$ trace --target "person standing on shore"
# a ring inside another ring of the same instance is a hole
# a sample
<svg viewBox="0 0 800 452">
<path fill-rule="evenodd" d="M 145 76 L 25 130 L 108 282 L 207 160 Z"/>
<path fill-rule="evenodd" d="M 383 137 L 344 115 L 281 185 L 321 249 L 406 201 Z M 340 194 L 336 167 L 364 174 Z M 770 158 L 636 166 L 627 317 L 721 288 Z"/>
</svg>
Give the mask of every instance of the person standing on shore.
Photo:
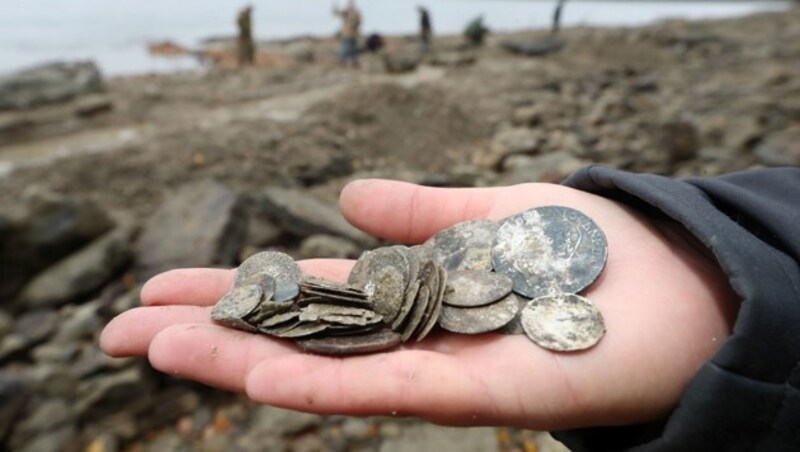
<svg viewBox="0 0 800 452">
<path fill-rule="evenodd" d="M 431 46 L 432 32 L 432 24 L 429 12 L 426 8 L 420 5 L 418 6 L 418 10 L 420 17 L 420 33 L 421 49 L 422 53 L 426 53 L 430 50 Z"/>
<path fill-rule="evenodd" d="M 361 14 L 356 5 L 355 0 L 349 0 L 345 8 L 340 10 L 334 2 L 333 11 L 334 15 L 339 16 L 342 20 L 342 27 L 340 31 L 340 48 L 339 61 L 342 66 L 350 66 L 354 68 L 359 68 L 359 58 L 358 39 L 360 31 L 361 19 Z"/>
<path fill-rule="evenodd" d="M 252 34 L 252 6 L 247 6 L 239 12 L 237 19 L 238 33 L 239 31 L 237 44 L 238 48 L 238 61 L 239 67 L 244 67 L 249 65 L 253 65 L 255 56 L 255 46 Z"/>
<path fill-rule="evenodd" d="M 551 37 L 556 37 L 560 29 L 562 12 L 564 4 L 565 4 L 566 0 L 558 0 L 556 7 L 554 11 L 551 32 Z"/>
</svg>

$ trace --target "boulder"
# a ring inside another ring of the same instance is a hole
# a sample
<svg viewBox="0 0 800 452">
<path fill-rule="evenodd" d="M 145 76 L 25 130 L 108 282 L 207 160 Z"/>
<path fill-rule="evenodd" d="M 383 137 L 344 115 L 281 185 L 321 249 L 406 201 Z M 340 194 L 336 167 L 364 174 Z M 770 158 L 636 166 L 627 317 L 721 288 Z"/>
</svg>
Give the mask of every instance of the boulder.
<svg viewBox="0 0 800 452">
<path fill-rule="evenodd" d="M 85 94 L 103 91 L 103 83 L 101 74 L 95 63 L 89 61 L 72 63 L 62 62 L 47 63 L 7 75 L 0 78 L 0 110 L 10 110 L 27 109 L 49 104 L 67 101 Z"/>
<path fill-rule="evenodd" d="M 769 136 L 759 145 L 755 148 L 755 155 L 758 162 L 766 166 L 800 166 L 800 126 L 795 126 L 776 133 Z"/>
<path fill-rule="evenodd" d="M 383 65 L 386 72 L 394 74 L 412 72 L 418 67 L 420 60 L 418 56 L 414 55 L 384 53 L 382 56 Z"/>
<path fill-rule="evenodd" d="M 120 227 L 106 234 L 43 272 L 26 285 L 19 297 L 19 302 L 29 309 L 47 307 L 56 307 L 96 291 L 131 260 L 131 229 L 124 227 Z"/>
<path fill-rule="evenodd" d="M 5 270 L 0 282 L 0 300 L 12 299 L 23 285 L 39 272 L 110 230 L 113 226 L 112 220 L 98 205 L 86 199 L 62 195 L 33 188 L 25 192 L 22 201 L 25 205 L 10 215 L 0 214 L 0 267 Z"/>
<path fill-rule="evenodd" d="M 243 200 L 240 194 L 215 181 L 207 180 L 185 185 L 168 197 L 146 223 L 136 247 L 137 253 L 136 271 L 139 277 L 144 279 L 165 270 L 182 267 L 234 266 L 245 236 L 247 224 Z"/>
<path fill-rule="evenodd" d="M 282 227 L 286 232 L 298 237 L 305 237 L 317 234 L 325 234 L 347 238 L 365 247 L 372 247 L 377 243 L 375 239 L 351 225 L 342 217 L 337 208 L 321 201 L 301 191 L 275 187 L 264 190 L 255 200 L 274 222 Z"/>
</svg>

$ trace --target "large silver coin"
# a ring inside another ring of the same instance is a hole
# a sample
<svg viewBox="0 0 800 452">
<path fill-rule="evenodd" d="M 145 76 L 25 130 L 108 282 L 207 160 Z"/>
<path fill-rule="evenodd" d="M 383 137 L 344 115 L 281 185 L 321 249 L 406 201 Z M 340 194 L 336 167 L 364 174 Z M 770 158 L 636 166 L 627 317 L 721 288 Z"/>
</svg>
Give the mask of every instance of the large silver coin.
<svg viewBox="0 0 800 452">
<path fill-rule="evenodd" d="M 298 284 L 302 278 L 302 271 L 295 261 L 290 256 L 283 253 L 272 251 L 266 251 L 255 254 L 244 261 L 239 267 L 236 273 L 235 286 L 247 284 L 248 280 L 262 273 L 269 275 L 275 280 L 275 290 L 271 300 L 280 302 L 287 301 L 295 297 L 299 292 Z"/>
<path fill-rule="evenodd" d="M 513 320 L 517 313 L 519 305 L 517 300 L 512 297 L 507 297 L 500 301 L 487 306 L 467 308 L 443 306 L 439 318 L 439 326 L 448 331 L 465 334 L 478 334 L 493 331 L 501 328 Z"/>
<path fill-rule="evenodd" d="M 512 291 L 513 281 L 508 277 L 502 274 L 493 272 L 466 270 L 449 271 L 447 283 L 450 289 L 445 295 L 443 302 L 447 305 L 461 307 L 476 307 L 491 304 L 505 297 Z"/>
<path fill-rule="evenodd" d="M 492 247 L 499 224 L 490 220 L 471 220 L 460 223 L 441 231 L 426 241 L 425 245 L 432 247 L 438 262 L 442 264 L 448 271 L 457 270 L 481 270 L 488 271 L 492 269 Z"/>
<path fill-rule="evenodd" d="M 535 299 L 529 302 L 523 309 L 521 315 L 522 325 L 527 336 L 537 344 L 546 349 L 557 351 L 574 351 L 586 349 L 593 346 L 601 339 L 605 332 L 605 327 L 602 315 L 595 305 L 590 300 L 574 294 L 556 294 Z"/>
<path fill-rule="evenodd" d="M 376 275 L 385 267 L 391 267 L 400 272 L 403 278 L 403 289 L 408 286 L 410 277 L 409 272 L 409 264 L 406 253 L 398 246 L 380 248 L 362 253 L 353 267 L 348 278 L 348 284 L 361 288 L 374 281 Z"/>
<path fill-rule="evenodd" d="M 514 291 L 528 298 L 535 298 L 550 294 L 579 292 L 595 281 L 604 267 L 607 255 L 607 244 L 604 234 L 590 218 L 575 209 L 559 206 L 547 206 L 527 210 L 505 220 L 498 230 L 492 253 L 494 270 L 510 277 L 514 282 Z"/>
</svg>

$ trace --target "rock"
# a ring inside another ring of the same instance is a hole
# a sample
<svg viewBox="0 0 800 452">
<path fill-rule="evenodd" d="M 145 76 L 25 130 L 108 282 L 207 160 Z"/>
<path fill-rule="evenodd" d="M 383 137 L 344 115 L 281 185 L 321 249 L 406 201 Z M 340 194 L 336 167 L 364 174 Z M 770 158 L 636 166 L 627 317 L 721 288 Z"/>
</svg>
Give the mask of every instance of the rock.
<svg viewBox="0 0 800 452">
<path fill-rule="evenodd" d="M 82 380 L 77 389 L 77 399 L 75 403 L 76 411 L 82 420 L 90 420 L 102 418 L 112 413 L 116 413 L 125 410 L 127 404 L 139 400 L 143 400 L 150 404 L 158 403 L 157 400 L 152 399 L 153 385 L 149 374 L 145 373 L 139 365 L 116 373 L 99 375 L 95 377 Z"/>
<path fill-rule="evenodd" d="M 363 250 L 358 245 L 347 239 L 339 237 L 322 234 L 317 234 L 304 239 L 299 246 L 299 253 L 302 258 L 329 258 L 352 259 L 357 258 Z"/>
<path fill-rule="evenodd" d="M 506 50 L 514 54 L 526 56 L 543 56 L 560 51 L 564 46 L 564 42 L 560 40 L 552 39 L 530 42 L 505 41 L 500 44 Z"/>
<path fill-rule="evenodd" d="M 186 267 L 233 266 L 246 235 L 246 220 L 241 195 L 214 181 L 207 180 L 202 182 L 185 185 L 165 200 L 159 209 L 148 219 L 137 245 L 137 273 L 141 280 L 168 269 Z"/>
<path fill-rule="evenodd" d="M 113 109 L 113 104 L 111 99 L 108 95 L 92 95 L 81 98 L 76 103 L 74 110 L 75 115 L 81 118 L 88 118 L 112 111 Z"/>
<path fill-rule="evenodd" d="M 662 124 L 657 135 L 658 147 L 667 153 L 667 157 L 670 162 L 678 162 L 694 158 L 700 150 L 700 138 L 698 130 L 693 124 L 683 121 L 674 121 Z"/>
<path fill-rule="evenodd" d="M 107 308 L 104 308 L 104 313 L 112 317 L 120 314 L 140 305 L 140 301 L 141 285 L 139 285 L 115 298 Z"/>
<path fill-rule="evenodd" d="M 77 436 L 77 430 L 76 425 L 69 424 L 52 431 L 47 432 L 37 437 L 17 450 L 20 452 L 50 452 L 58 450 L 64 450 L 64 446 L 73 443 Z"/>
<path fill-rule="evenodd" d="M 268 247 L 277 243 L 283 233 L 282 229 L 275 224 L 262 210 L 250 213 L 248 220 L 247 234 L 244 242 L 245 246 L 252 246 L 258 248 Z"/>
<path fill-rule="evenodd" d="M 71 404 L 61 398 L 46 399 L 41 403 L 27 416 L 22 419 L 15 428 L 9 440 L 9 444 L 13 450 L 20 450 L 24 445 L 29 444 L 36 438 L 44 436 L 49 432 L 56 430 L 73 423 L 76 419 L 76 414 Z"/>
<path fill-rule="evenodd" d="M 33 349 L 31 354 L 35 362 L 39 363 L 43 362 L 54 363 L 60 363 L 64 364 L 68 363 L 76 357 L 80 350 L 79 344 L 75 342 L 58 342 L 54 341 L 45 343 Z"/>
<path fill-rule="evenodd" d="M 528 128 L 538 126 L 542 121 L 543 115 L 542 106 L 538 104 L 533 105 L 523 106 L 516 109 L 513 114 L 512 122 L 515 126 Z"/>
<path fill-rule="evenodd" d="M 5 444 L 5 440 L 12 428 L 19 421 L 19 415 L 27 402 L 33 391 L 31 383 L 23 377 L 11 374 L 5 371 L 0 371 L 0 407 L 0 445 Z"/>
<path fill-rule="evenodd" d="M 94 203 L 86 199 L 66 196 L 34 188 L 25 191 L 22 201 L 25 206 L 13 216 L 0 217 L 0 268 L 4 268 L 4 274 L 0 281 L 0 299 L 11 299 L 25 283 L 37 273 L 110 230 L 114 226 L 109 216 Z"/>
<path fill-rule="evenodd" d="M 18 318 L 14 332 L 6 336 L 0 344 L 0 361 L 18 352 L 24 351 L 42 342 L 52 335 L 57 328 L 60 317 L 58 313 L 52 310 L 35 310 L 26 313 Z"/>
<path fill-rule="evenodd" d="M 384 53 L 382 56 L 383 65 L 386 72 L 394 74 L 413 72 L 419 64 L 419 57 L 416 55 L 398 54 Z"/>
<path fill-rule="evenodd" d="M 337 208 L 323 202 L 301 191 L 275 187 L 264 190 L 256 200 L 275 223 L 280 225 L 287 233 L 302 237 L 317 234 L 327 234 L 347 238 L 365 247 L 372 247 L 377 243 L 375 239 L 352 226 L 342 217 Z"/>
<path fill-rule="evenodd" d="M 63 309 L 61 313 L 65 318 L 60 323 L 56 333 L 53 338 L 53 342 L 60 343 L 72 343 L 87 339 L 91 339 L 103 328 L 104 324 L 103 320 L 99 317 L 98 313 L 100 305 L 99 300 L 95 300 L 78 306 L 68 306 Z"/>
<path fill-rule="evenodd" d="M 68 368 L 59 363 L 54 363 L 39 361 L 34 367 L 29 370 L 27 377 L 35 388 L 37 396 L 48 397 L 53 397 L 70 398 L 74 397 L 76 389 L 78 385 L 78 379 Z"/>
<path fill-rule="evenodd" d="M 119 438 L 115 435 L 110 433 L 102 433 L 90 441 L 84 450 L 86 452 L 118 452 L 121 450 Z"/>
<path fill-rule="evenodd" d="M 436 66 L 453 67 L 461 67 L 474 64 L 477 60 L 476 54 L 472 52 L 438 52 L 431 56 L 428 62 L 432 65 Z"/>
<path fill-rule="evenodd" d="M 508 157 L 504 162 L 503 167 L 505 171 L 501 176 L 501 185 L 509 185 L 530 182 L 543 182 L 558 183 L 577 170 L 591 163 L 590 161 L 579 159 L 565 151 L 561 151 L 535 156 L 516 155 Z"/>
<path fill-rule="evenodd" d="M 76 253 L 66 258 L 33 279 L 23 290 L 18 300 L 28 308 L 56 307 L 96 291 L 131 260 L 131 243 L 132 230 L 121 226 L 97 239 Z"/>
<path fill-rule="evenodd" d="M 503 129 L 496 133 L 492 140 L 492 144 L 493 152 L 500 155 L 505 156 L 512 154 L 537 153 L 540 149 L 542 138 L 542 134 L 539 130 L 520 127 Z"/>
<path fill-rule="evenodd" d="M 755 151 L 755 155 L 759 163 L 768 166 L 800 166 L 800 126 L 795 126 L 768 136 L 765 141 L 756 147 Z"/>
<path fill-rule="evenodd" d="M 0 110 L 26 109 L 70 100 L 81 95 L 104 90 L 100 71 L 92 61 L 72 63 L 60 62 L 44 64 L 0 77 Z"/>
<path fill-rule="evenodd" d="M 436 451 L 483 452 L 497 449 L 497 441 L 495 429 L 487 427 L 469 428 L 442 427 L 426 423 L 407 425 L 399 436 L 385 439 L 380 449 L 381 452 L 416 452 L 424 450 Z"/>
<path fill-rule="evenodd" d="M 194 449 L 182 438 L 177 434 L 173 432 L 164 432 L 148 443 L 145 449 L 146 452 L 160 452 L 164 451 L 179 452 L 189 452 Z"/>
<path fill-rule="evenodd" d="M 268 406 L 259 406 L 253 414 L 252 421 L 252 429 L 257 431 L 264 436 L 277 434 L 282 436 L 293 435 L 319 426 L 321 421 L 321 416 Z"/>
<path fill-rule="evenodd" d="M 0 342 L 7 335 L 13 331 L 14 327 L 14 321 L 12 317 L 7 313 L 1 310 L 0 311 Z"/>
</svg>

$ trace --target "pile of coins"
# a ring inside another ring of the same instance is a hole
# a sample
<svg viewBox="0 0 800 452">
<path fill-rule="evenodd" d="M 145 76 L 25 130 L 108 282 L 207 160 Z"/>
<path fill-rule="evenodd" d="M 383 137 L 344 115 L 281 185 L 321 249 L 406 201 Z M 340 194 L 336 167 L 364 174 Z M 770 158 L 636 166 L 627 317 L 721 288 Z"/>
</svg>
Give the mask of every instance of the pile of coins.
<svg viewBox="0 0 800 452">
<path fill-rule="evenodd" d="M 605 334 L 605 327 L 601 314 L 592 302 L 578 295 L 601 275 L 607 256 L 607 246 L 604 234 L 591 219 L 577 210 L 560 206 L 546 206 L 527 210 L 498 222 L 487 220 L 467 221 L 441 231 L 422 245 L 381 247 L 361 254 L 345 284 L 304 275 L 291 256 L 277 252 L 263 252 L 246 259 L 238 269 L 234 286 L 214 307 L 211 317 L 225 326 L 294 340 L 304 351 L 334 355 L 369 353 L 390 349 L 410 340 L 421 341 L 437 326 L 447 331 L 464 334 L 476 334 L 494 331 L 510 334 L 526 334 L 532 341 L 549 350 L 574 351 L 591 347 Z"/>
</svg>

